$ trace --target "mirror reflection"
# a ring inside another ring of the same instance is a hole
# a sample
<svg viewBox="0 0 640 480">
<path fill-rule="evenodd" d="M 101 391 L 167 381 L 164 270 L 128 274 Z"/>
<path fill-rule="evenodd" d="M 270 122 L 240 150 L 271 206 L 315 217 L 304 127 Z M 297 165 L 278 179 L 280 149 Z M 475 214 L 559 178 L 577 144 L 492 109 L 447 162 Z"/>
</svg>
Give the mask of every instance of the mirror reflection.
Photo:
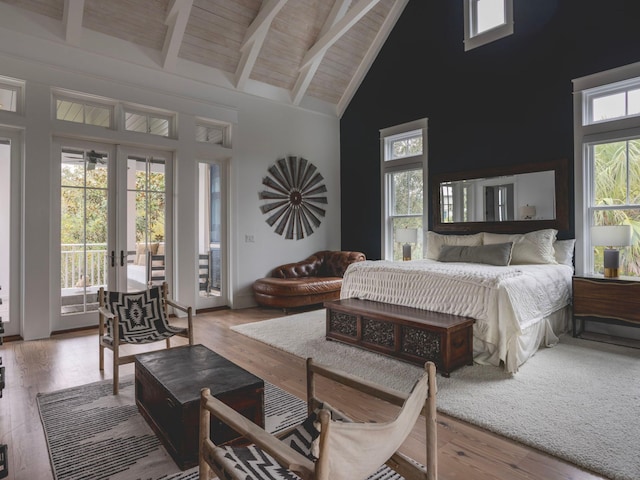
<svg viewBox="0 0 640 480">
<path fill-rule="evenodd" d="M 511 175 L 443 182 L 439 184 L 441 223 L 486 222 L 498 222 L 518 220 L 556 220 L 555 174 L 553 170 Z"/>
</svg>

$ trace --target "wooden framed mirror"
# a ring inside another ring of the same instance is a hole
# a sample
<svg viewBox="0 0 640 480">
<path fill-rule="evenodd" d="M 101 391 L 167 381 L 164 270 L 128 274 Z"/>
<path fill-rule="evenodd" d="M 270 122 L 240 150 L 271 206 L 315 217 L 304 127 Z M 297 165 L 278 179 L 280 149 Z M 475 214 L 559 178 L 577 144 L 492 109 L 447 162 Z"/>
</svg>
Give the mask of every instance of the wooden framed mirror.
<svg viewBox="0 0 640 480">
<path fill-rule="evenodd" d="M 433 209 L 432 230 L 441 233 L 474 233 L 482 231 L 501 233 L 522 233 L 547 228 L 553 228 L 561 231 L 569 229 L 569 203 L 568 160 L 563 159 L 554 161 L 430 175 L 430 185 Z"/>
</svg>

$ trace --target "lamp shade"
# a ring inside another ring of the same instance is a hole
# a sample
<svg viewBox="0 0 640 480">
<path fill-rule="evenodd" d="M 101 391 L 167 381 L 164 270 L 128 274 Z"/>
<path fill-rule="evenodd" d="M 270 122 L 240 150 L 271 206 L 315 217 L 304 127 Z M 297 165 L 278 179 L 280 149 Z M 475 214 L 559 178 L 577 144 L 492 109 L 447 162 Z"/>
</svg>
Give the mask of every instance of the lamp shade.
<svg viewBox="0 0 640 480">
<path fill-rule="evenodd" d="M 536 215 L 536 208 L 537 207 L 526 204 L 528 205 L 522 206 L 521 206 L 519 210 L 521 220 L 522 219 L 534 219 Z"/>
<path fill-rule="evenodd" d="M 631 245 L 631 240 L 632 230 L 630 225 L 620 225 L 618 226 L 591 226 L 591 243 L 595 246 L 622 247 Z"/>
<path fill-rule="evenodd" d="M 403 243 L 417 243 L 417 238 L 418 230 L 414 228 L 413 229 L 399 228 L 401 229 L 396 229 L 395 234 L 395 241 Z"/>
</svg>

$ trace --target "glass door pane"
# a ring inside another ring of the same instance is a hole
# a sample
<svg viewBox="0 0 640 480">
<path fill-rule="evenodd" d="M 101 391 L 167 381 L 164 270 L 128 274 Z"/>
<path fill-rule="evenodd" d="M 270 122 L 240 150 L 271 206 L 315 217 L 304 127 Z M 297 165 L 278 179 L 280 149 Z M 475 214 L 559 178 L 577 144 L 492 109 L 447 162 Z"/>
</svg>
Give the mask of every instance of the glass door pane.
<svg viewBox="0 0 640 480">
<path fill-rule="evenodd" d="M 97 310 L 97 290 L 107 284 L 108 264 L 108 193 L 109 157 L 107 151 L 98 151 L 79 148 L 63 147 L 61 153 L 60 196 L 61 203 L 60 218 L 60 271 L 61 293 L 61 314 L 81 314 Z"/>
<path fill-rule="evenodd" d="M 198 203 L 199 207 L 198 248 L 198 293 L 197 308 L 210 308 L 227 304 L 224 293 L 224 279 L 223 236 L 224 224 L 222 215 L 223 209 L 223 166 L 218 163 L 199 163 L 199 192 Z"/>
<path fill-rule="evenodd" d="M 149 285 L 156 285 L 168 280 L 167 237 L 167 224 L 166 159 L 147 155 L 127 155 L 127 200 L 126 207 L 127 229 L 127 291 L 136 291 L 143 290 Z"/>
</svg>

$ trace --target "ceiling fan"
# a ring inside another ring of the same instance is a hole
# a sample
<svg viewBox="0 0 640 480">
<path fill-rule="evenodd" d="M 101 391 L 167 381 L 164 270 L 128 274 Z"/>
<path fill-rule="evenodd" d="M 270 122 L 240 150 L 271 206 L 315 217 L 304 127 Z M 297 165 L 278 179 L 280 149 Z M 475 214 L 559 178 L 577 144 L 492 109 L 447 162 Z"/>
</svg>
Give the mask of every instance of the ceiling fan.
<svg viewBox="0 0 640 480">
<path fill-rule="evenodd" d="M 105 164 L 106 160 L 103 159 L 108 155 L 95 152 L 95 150 L 91 150 L 90 152 L 86 153 L 87 169 L 93 171 L 98 163 Z"/>
</svg>

